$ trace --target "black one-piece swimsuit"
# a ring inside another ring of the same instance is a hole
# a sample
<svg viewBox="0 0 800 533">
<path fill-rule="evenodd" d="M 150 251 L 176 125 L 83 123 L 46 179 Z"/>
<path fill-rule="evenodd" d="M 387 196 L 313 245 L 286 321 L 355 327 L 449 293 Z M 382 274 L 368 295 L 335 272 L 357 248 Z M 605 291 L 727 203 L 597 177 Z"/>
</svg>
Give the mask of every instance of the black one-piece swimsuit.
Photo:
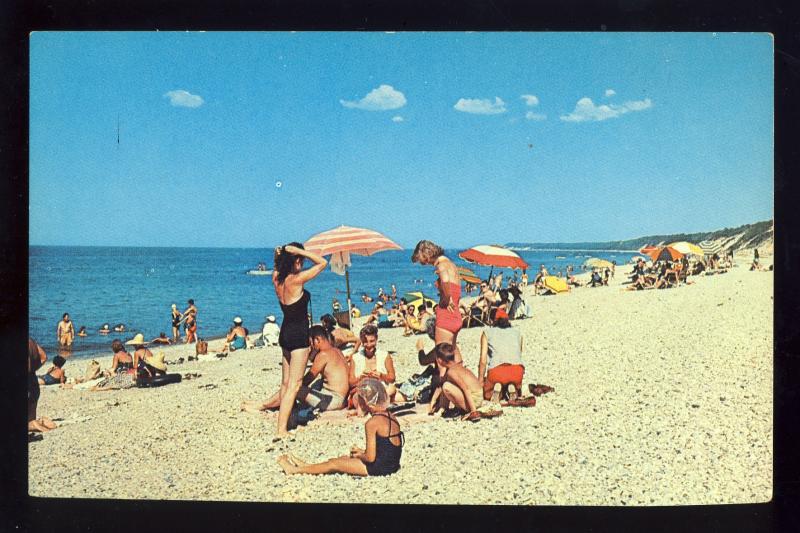
<svg viewBox="0 0 800 533">
<path fill-rule="evenodd" d="M 308 304 L 310 300 L 310 293 L 304 289 L 301 297 L 295 302 L 288 305 L 280 304 L 284 317 L 281 327 L 279 337 L 279 345 L 283 348 L 290 351 L 310 347 L 308 335 L 309 331 L 308 308 Z"/>
</svg>

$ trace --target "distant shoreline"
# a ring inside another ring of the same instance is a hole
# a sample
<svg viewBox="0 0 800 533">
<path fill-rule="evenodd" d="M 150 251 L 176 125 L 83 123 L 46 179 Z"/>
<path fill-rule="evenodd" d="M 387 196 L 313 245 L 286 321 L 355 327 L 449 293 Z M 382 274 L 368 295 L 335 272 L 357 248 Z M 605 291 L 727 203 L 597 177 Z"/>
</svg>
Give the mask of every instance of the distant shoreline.
<svg viewBox="0 0 800 533">
<path fill-rule="evenodd" d="M 539 248 L 517 247 L 508 247 L 509 250 L 518 251 L 543 252 L 605 252 L 628 253 L 639 254 L 638 250 L 599 249 L 569 248 Z"/>
</svg>

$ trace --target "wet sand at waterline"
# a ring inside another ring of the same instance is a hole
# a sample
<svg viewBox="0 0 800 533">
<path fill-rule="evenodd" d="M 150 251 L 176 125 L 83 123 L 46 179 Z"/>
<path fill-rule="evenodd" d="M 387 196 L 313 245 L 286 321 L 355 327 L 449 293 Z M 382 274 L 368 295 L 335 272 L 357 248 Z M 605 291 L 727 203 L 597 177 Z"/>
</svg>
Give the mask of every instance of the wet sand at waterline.
<svg viewBox="0 0 800 533">
<path fill-rule="evenodd" d="M 399 472 L 387 478 L 285 475 L 275 460 L 288 450 L 311 463 L 347 453 L 351 445 L 364 446 L 363 420 L 315 421 L 294 433 L 291 440 L 275 443 L 276 417 L 239 412 L 241 400 L 267 397 L 280 386 L 280 348 L 261 348 L 235 352 L 223 359 L 169 365 L 169 372 L 202 374 L 196 378 L 158 388 L 95 392 L 42 387 L 38 414 L 64 419 L 60 427 L 29 446 L 29 493 L 34 496 L 148 499 L 317 502 L 584 505 L 656 505 L 765 502 L 772 496 L 772 361 L 773 273 L 748 271 L 744 258 L 737 266 L 724 275 L 691 277 L 694 284 L 667 290 L 622 292 L 623 267 L 608 287 L 578 289 L 556 296 L 534 297 L 529 286 L 525 295 L 535 317 L 512 322 L 524 336 L 525 383 L 550 384 L 556 391 L 540 396 L 534 408 L 504 408 L 503 416 L 474 423 L 437 418 L 423 423 L 401 418 L 406 441 Z M 399 382 L 420 370 L 414 346 L 417 337 L 402 337 L 402 328 L 380 330 L 379 346 L 393 351 Z M 465 365 L 477 370 L 480 328 L 470 328 L 458 334 Z M 194 354 L 194 345 L 162 348 L 168 361 Z M 88 361 L 75 360 L 64 366 L 68 376 L 81 376 Z M 222 347 L 219 339 L 210 343 L 210 352 Z M 98 359 L 106 369 L 111 356 Z"/>
</svg>

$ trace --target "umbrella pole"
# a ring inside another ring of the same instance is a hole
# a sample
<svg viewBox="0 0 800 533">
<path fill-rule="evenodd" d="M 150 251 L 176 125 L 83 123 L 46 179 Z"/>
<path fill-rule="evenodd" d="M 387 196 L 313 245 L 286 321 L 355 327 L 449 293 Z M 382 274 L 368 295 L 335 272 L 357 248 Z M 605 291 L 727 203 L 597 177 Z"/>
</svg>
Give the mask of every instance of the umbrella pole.
<svg viewBox="0 0 800 533">
<path fill-rule="evenodd" d="M 348 318 L 349 323 L 352 319 L 352 311 L 351 298 L 350 289 L 349 276 L 349 272 L 345 264 L 345 268 L 346 290 L 347 296 Z M 352 323 L 351 328 L 352 330 Z"/>
<path fill-rule="evenodd" d="M 490 272 L 488 278 L 489 278 L 488 281 L 491 282 L 493 270 L 493 264 L 490 268 Z"/>
</svg>

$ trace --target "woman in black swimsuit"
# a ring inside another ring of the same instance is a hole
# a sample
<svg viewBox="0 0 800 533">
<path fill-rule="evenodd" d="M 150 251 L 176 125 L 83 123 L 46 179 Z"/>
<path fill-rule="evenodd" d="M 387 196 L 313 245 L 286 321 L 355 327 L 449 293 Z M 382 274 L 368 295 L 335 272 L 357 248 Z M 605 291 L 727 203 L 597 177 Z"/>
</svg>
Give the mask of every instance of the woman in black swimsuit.
<svg viewBox="0 0 800 533">
<path fill-rule="evenodd" d="M 288 435 L 287 427 L 289 416 L 304 375 L 310 350 L 308 334 L 309 324 L 308 316 L 309 292 L 304 289 L 304 284 L 320 274 L 327 267 L 327 261 L 318 255 L 305 250 L 300 243 L 294 242 L 275 249 L 273 280 L 274 288 L 284 315 L 279 337 L 279 344 L 283 352 L 282 379 L 280 390 L 262 405 L 262 409 L 272 409 L 279 406 L 277 437 L 284 437 Z M 303 271 L 303 263 L 306 258 L 315 264 L 310 268 Z"/>
<path fill-rule="evenodd" d="M 324 474 L 341 473 L 360 476 L 383 476 L 398 472 L 404 443 L 404 436 L 396 418 L 386 411 L 388 396 L 382 383 L 376 378 L 363 378 L 358 387 L 358 396 L 364 410 L 369 411 L 372 416 L 365 424 L 366 434 L 366 449 L 351 447 L 350 455 L 333 458 L 321 463 L 309 464 L 293 454 L 283 455 L 278 458 L 278 462 L 287 474 Z"/>
<path fill-rule="evenodd" d="M 180 339 L 180 325 L 182 321 L 182 313 L 178 310 L 177 305 L 173 303 L 171 310 L 171 316 L 173 339 L 174 342 L 178 342 Z"/>
</svg>

